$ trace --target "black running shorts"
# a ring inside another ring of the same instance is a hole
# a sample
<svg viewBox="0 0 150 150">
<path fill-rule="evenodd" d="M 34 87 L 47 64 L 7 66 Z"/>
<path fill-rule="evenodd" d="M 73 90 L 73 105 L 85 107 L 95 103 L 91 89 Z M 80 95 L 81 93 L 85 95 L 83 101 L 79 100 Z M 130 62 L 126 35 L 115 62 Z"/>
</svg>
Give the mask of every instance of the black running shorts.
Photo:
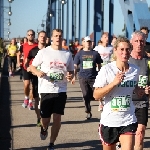
<svg viewBox="0 0 150 150">
<path fill-rule="evenodd" d="M 38 90 L 38 77 L 32 74 L 31 78 L 32 86 L 32 90 L 33 98 L 38 98 L 39 97 Z"/>
<path fill-rule="evenodd" d="M 51 114 L 55 113 L 57 114 L 64 115 L 64 110 L 66 102 L 67 97 L 66 92 L 61 92 L 63 93 L 41 93 L 41 106 L 40 110 L 41 108 L 40 113 L 42 118 L 48 118 L 52 115 Z"/>
<path fill-rule="evenodd" d="M 148 120 L 148 108 L 146 107 L 142 108 L 137 108 L 135 109 L 135 113 L 137 120 L 138 124 L 141 124 L 147 126 Z"/>
<path fill-rule="evenodd" d="M 22 71 L 23 75 L 23 79 L 26 80 L 31 80 L 32 78 L 32 73 L 28 72 L 26 72 L 28 71 L 23 68 Z"/>
<path fill-rule="evenodd" d="M 132 123 L 134 124 L 131 124 L 127 126 L 115 127 L 111 127 L 105 126 L 101 124 L 100 123 L 99 128 L 98 132 L 99 130 L 100 139 L 102 142 L 104 144 L 109 146 L 114 144 L 120 141 L 119 140 L 120 135 L 124 134 L 128 135 L 128 134 L 132 135 L 130 134 L 135 134 L 135 133 L 137 129 L 137 125 L 139 124 L 135 123 Z"/>
</svg>

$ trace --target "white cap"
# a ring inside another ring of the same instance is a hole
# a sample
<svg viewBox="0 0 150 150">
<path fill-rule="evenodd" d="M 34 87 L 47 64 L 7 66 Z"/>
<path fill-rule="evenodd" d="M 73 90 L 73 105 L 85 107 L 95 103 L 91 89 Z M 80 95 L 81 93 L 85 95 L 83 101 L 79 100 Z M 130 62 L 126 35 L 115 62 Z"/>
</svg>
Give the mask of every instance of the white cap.
<svg viewBox="0 0 150 150">
<path fill-rule="evenodd" d="M 85 42 L 90 41 L 91 41 L 90 37 L 88 36 L 87 35 L 84 39 Z"/>
</svg>

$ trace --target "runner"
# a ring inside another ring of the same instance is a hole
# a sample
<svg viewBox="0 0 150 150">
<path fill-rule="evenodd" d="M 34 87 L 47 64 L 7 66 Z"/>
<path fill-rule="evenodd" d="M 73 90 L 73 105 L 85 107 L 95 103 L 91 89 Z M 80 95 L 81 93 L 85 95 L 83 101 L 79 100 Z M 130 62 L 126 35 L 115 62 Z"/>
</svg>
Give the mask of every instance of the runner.
<svg viewBox="0 0 150 150">
<path fill-rule="evenodd" d="M 28 54 L 26 66 L 27 67 L 27 71 L 30 72 L 30 65 L 40 49 L 44 49 L 42 48 L 46 47 L 46 33 L 45 31 L 41 31 L 39 32 L 38 33 L 38 46 L 30 50 L 29 54 Z M 38 86 L 38 80 L 37 76 L 33 75 L 32 76 L 32 81 L 31 79 L 32 85 L 32 91 L 33 97 L 35 101 L 35 111 L 37 115 L 37 126 L 41 126 L 40 119 L 40 110 L 38 109 L 39 101 Z"/>
<path fill-rule="evenodd" d="M 94 98 L 96 99 L 100 99 L 104 98 L 105 103 L 104 106 L 100 121 L 99 132 L 100 138 L 103 144 L 103 150 L 115 150 L 116 148 L 116 144 L 119 140 L 120 141 L 122 146 L 120 150 L 134 150 L 134 140 L 135 134 L 137 127 L 137 120 L 135 114 L 135 109 L 134 105 L 132 101 L 132 94 L 137 84 L 139 72 L 139 68 L 137 66 L 128 63 L 128 60 L 130 56 L 131 46 L 130 42 L 127 38 L 121 37 L 119 37 L 116 41 L 114 45 L 114 53 L 116 57 L 116 61 L 114 61 L 103 66 L 99 72 L 94 84 L 95 89 L 94 92 Z M 145 91 L 147 94 L 147 87 L 144 92 L 144 90 L 137 87 L 135 91 L 140 97 Z"/>
<path fill-rule="evenodd" d="M 150 78 L 148 81 L 148 74 L 150 70 L 148 68 L 148 58 L 144 58 L 144 48 L 146 40 L 145 38 L 145 34 L 142 33 L 144 32 L 138 31 L 137 31 L 132 34 L 131 42 L 133 49 L 131 53 L 131 58 L 130 56 L 129 62 L 136 65 L 140 67 L 139 85 L 140 86 L 142 87 L 142 83 L 143 85 L 145 81 L 146 84 L 149 84 Z M 149 98 L 147 94 L 143 95 L 143 97 L 138 97 L 135 93 L 133 96 L 133 101 L 136 107 L 135 114 L 137 118 L 138 126 L 136 134 L 135 143 L 135 150 L 143 150 L 143 146 L 144 142 L 143 142 L 145 134 L 145 132 L 148 120 L 148 108 L 149 104 L 148 100 Z M 149 89 L 147 90 L 150 90 L 150 86 Z M 146 81 L 147 79 L 147 83 Z"/>
<path fill-rule="evenodd" d="M 98 52 L 100 55 L 103 61 L 103 64 L 101 65 L 104 65 L 112 61 L 109 60 L 111 60 L 111 56 L 113 52 L 113 47 L 110 45 L 108 45 L 108 41 L 109 43 L 108 38 L 108 33 L 106 32 L 105 31 L 102 35 L 100 42 L 101 40 L 101 44 L 100 44 L 93 49 Z"/>
<path fill-rule="evenodd" d="M 53 115 L 53 124 L 51 130 L 50 145 L 49 143 L 48 150 L 54 150 L 54 143 L 58 135 L 61 124 L 61 115 L 64 115 L 64 110 L 66 102 L 67 97 L 66 93 L 67 87 L 67 80 L 70 81 L 72 80 L 74 67 L 73 64 L 72 54 L 68 51 L 62 49 L 62 30 L 58 29 L 53 29 L 51 38 L 53 42 L 52 46 L 47 47 L 42 50 L 40 50 L 34 59 L 32 63 L 31 68 L 32 73 L 38 76 L 39 77 L 38 92 L 41 93 L 41 112 L 40 110 L 41 117 L 41 121 L 42 125 L 40 134 L 41 138 L 41 140 L 45 140 L 48 135 L 48 128 L 51 117 L 52 113 Z M 41 71 L 40 71 L 36 68 L 41 65 Z"/>
<path fill-rule="evenodd" d="M 99 54 L 95 51 L 91 49 L 92 45 L 92 42 L 89 36 L 88 36 L 84 38 L 84 46 L 83 50 L 77 53 L 74 59 L 74 66 L 75 68 L 74 73 L 75 75 L 72 81 L 72 85 L 73 84 L 75 83 L 75 79 L 77 74 L 78 65 L 80 65 L 79 77 L 79 82 L 80 86 L 83 96 L 84 103 L 85 105 L 86 119 L 91 119 L 92 115 L 91 111 L 91 107 L 90 102 L 93 98 L 93 85 L 97 74 L 96 67 L 97 65 L 98 67 L 99 71 L 101 67 L 101 63 L 103 62 Z"/>
<path fill-rule="evenodd" d="M 17 57 L 18 48 L 17 43 L 15 38 L 14 37 L 11 41 L 11 43 L 12 44 L 8 45 L 8 51 L 7 49 L 8 56 L 9 70 L 9 76 L 13 76 L 14 74 L 16 69 Z"/>
<path fill-rule="evenodd" d="M 51 45 L 50 38 L 48 36 L 46 39 L 46 47 Z"/>
<path fill-rule="evenodd" d="M 63 39 L 62 42 L 62 48 L 66 50 L 69 50 L 69 46 L 68 48 L 66 39 Z"/>
<path fill-rule="evenodd" d="M 140 31 L 144 33 L 145 35 L 146 40 L 149 38 L 148 37 L 149 31 L 148 27 L 142 27 L 141 26 Z M 146 45 L 150 45 L 150 42 L 145 41 L 147 42 L 146 43 Z"/>
<path fill-rule="evenodd" d="M 27 108 L 28 106 L 29 110 L 32 110 L 33 108 L 33 104 L 32 100 L 33 97 L 30 93 L 30 98 L 29 100 L 30 86 L 30 81 L 32 78 L 32 74 L 28 72 L 27 72 L 25 64 L 26 64 L 28 54 L 31 49 L 37 46 L 37 43 L 34 42 L 35 33 L 34 31 L 30 29 L 30 30 L 27 31 L 27 34 L 28 42 L 24 43 L 23 45 L 18 53 L 17 58 L 17 63 L 19 67 L 21 64 L 20 60 L 22 52 L 23 54 L 23 72 L 24 86 L 24 90 L 25 96 L 24 103 L 21 105 L 25 108 Z"/>
<path fill-rule="evenodd" d="M 96 52 L 97 50 L 100 55 L 103 61 L 102 66 L 106 64 L 111 62 L 111 57 L 113 53 L 113 47 L 110 45 L 108 45 L 108 41 L 109 43 L 108 38 L 108 32 L 104 32 L 101 37 L 101 38 L 98 43 L 98 47 L 97 45 L 94 49 Z M 103 109 L 103 101 L 100 100 L 99 102 L 98 111 L 102 111 Z"/>
</svg>

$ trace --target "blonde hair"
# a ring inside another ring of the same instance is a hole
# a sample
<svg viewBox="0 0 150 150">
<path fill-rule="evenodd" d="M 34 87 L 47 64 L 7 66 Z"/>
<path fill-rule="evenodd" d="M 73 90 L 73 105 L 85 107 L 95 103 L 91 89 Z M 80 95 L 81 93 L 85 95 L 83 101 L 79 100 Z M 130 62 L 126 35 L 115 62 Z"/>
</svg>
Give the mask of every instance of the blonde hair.
<svg viewBox="0 0 150 150">
<path fill-rule="evenodd" d="M 118 37 L 114 43 L 113 47 L 116 49 L 117 49 L 117 48 L 119 44 L 119 43 L 124 42 L 128 43 L 128 44 L 130 47 L 131 50 L 132 46 L 128 38 L 127 38 L 123 36 L 118 36 Z M 114 51 L 112 55 L 114 56 L 112 56 L 112 60 L 115 61 L 117 60 L 117 58 L 114 53 Z"/>
</svg>

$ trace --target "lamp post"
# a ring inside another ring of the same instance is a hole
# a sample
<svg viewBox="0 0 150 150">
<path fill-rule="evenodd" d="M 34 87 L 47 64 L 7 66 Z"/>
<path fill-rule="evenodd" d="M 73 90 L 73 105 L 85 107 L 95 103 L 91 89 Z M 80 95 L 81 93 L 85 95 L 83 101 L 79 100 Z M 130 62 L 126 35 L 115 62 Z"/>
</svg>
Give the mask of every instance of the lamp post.
<svg viewBox="0 0 150 150">
<path fill-rule="evenodd" d="M 61 9 L 62 11 L 61 7 L 61 3 L 62 5 L 66 4 L 66 0 L 59 0 L 60 2 L 58 5 L 58 9 L 51 10 L 50 15 L 48 16 L 53 17 L 54 15 L 55 10 L 58 14 L 58 27 L 60 30 L 61 26 Z"/>
<path fill-rule="evenodd" d="M 9 19 L 5 18 L 3 19 L 7 21 L 8 21 L 7 24 L 9 27 L 11 24 L 10 17 Z"/>
<path fill-rule="evenodd" d="M 7 36 L 6 34 L 8 41 L 9 40 L 9 36 L 11 33 L 9 29 L 10 28 L 4 28 L 4 33 L 6 31 L 7 32 Z M 4 35 L 5 35 L 5 34 L 4 34 Z"/>
<path fill-rule="evenodd" d="M 2 7 L 5 11 L 5 9 L 9 9 L 9 11 L 7 12 L 10 17 L 12 15 L 11 6 L 7 7 L 8 6 L 2 6 L 1 9 Z M 3 12 L 5 12 L 4 10 Z M 2 15 L 2 14 L 1 13 L 1 15 Z"/>
<path fill-rule="evenodd" d="M 11 3 L 15 0 L 8 0 L 9 3 Z"/>
</svg>

